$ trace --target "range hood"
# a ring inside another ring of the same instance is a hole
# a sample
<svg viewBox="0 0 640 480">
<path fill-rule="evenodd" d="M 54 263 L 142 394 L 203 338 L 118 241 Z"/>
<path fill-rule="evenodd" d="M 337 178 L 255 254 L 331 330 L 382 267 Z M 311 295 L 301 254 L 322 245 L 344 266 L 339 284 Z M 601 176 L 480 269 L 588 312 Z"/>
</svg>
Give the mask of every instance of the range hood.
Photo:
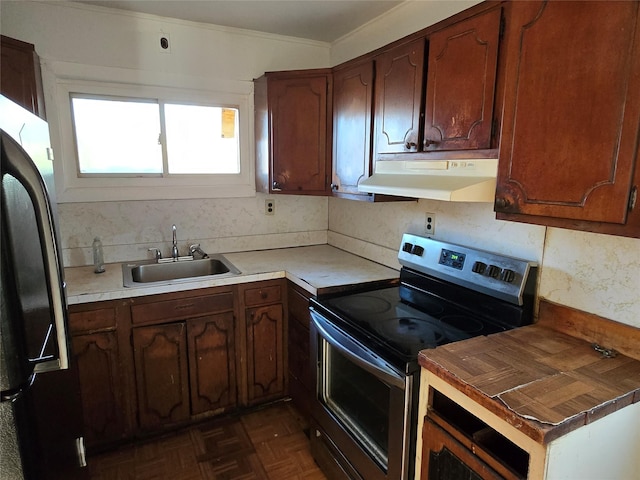
<svg viewBox="0 0 640 480">
<path fill-rule="evenodd" d="M 458 202 L 494 202 L 495 195 L 498 158 L 494 159 L 416 160 L 407 161 L 395 160 L 376 161 L 374 174 L 359 184 L 358 190 L 362 192 L 417 198 L 422 198 Z"/>
</svg>

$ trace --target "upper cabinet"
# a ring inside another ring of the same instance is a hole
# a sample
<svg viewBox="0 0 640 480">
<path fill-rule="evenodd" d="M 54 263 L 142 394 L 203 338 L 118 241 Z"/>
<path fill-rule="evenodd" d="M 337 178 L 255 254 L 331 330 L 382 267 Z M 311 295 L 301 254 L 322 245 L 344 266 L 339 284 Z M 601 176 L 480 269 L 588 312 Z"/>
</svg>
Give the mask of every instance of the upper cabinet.
<svg viewBox="0 0 640 480">
<path fill-rule="evenodd" d="M 461 22 L 436 32 L 429 37 L 429 46 L 426 93 L 424 133 L 422 145 L 425 151 L 452 150 L 487 149 L 491 148 L 491 141 L 501 15 L 501 9 L 495 9 L 488 12 Z"/>
<path fill-rule="evenodd" d="M 640 236 L 640 216 L 634 206 L 640 174 L 635 166 L 638 161 L 638 138 L 640 130 L 640 42 L 639 1 L 606 2 L 590 1 L 576 2 L 550 1 L 546 2 L 512 2 L 507 18 L 505 36 L 506 60 L 504 114 L 495 209 L 499 218 L 629 236 Z"/>
<path fill-rule="evenodd" d="M 420 150 L 422 117 L 421 113 L 424 69 L 425 45 L 424 37 L 410 43 L 397 46 L 376 57 L 376 72 L 377 84 L 375 100 L 376 151 L 378 155 L 383 154 L 414 152 Z"/>
<path fill-rule="evenodd" d="M 371 173 L 371 144 L 373 95 L 374 83 L 374 66 L 372 60 L 343 69 L 335 70 L 333 77 L 333 181 L 331 187 L 335 194 L 358 194 L 358 182 L 369 177 Z"/>
<path fill-rule="evenodd" d="M 495 147 L 492 143 L 497 68 L 501 18 L 501 8 L 495 8 L 449 25 L 428 35 L 385 51 L 376 57 L 375 132 L 376 159 L 394 158 L 388 154 L 489 149 Z"/>
<path fill-rule="evenodd" d="M 331 71 L 326 69 L 268 73 L 255 82 L 257 186 L 258 190 L 274 193 L 325 195 L 330 193 L 331 173 Z"/>
<path fill-rule="evenodd" d="M 45 118 L 44 100 L 39 59 L 32 44 L 27 43 L 4 36 L 0 36 L 1 65 L 0 74 L 0 93 L 40 117 Z"/>
</svg>

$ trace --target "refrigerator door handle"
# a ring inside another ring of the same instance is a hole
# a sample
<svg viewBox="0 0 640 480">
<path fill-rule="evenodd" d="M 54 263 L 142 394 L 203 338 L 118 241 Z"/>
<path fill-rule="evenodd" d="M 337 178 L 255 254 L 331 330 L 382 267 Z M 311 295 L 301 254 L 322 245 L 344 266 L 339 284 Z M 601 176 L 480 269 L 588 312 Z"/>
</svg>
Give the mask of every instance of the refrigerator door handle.
<svg viewBox="0 0 640 480">
<path fill-rule="evenodd" d="M 84 443 L 84 437 L 80 437 L 76 438 L 76 448 L 78 459 L 78 465 L 81 467 L 85 467 L 87 466 L 86 457 L 86 451 Z"/>
<path fill-rule="evenodd" d="M 20 398 L 32 385 L 34 383 L 37 373 L 32 373 L 23 383 L 12 389 L 1 391 L 0 402 L 13 402 Z"/>
<path fill-rule="evenodd" d="M 46 278 L 50 296 L 51 304 L 56 331 L 56 335 L 59 358 L 48 362 L 38 364 L 36 368 L 38 372 L 61 369 L 67 369 L 69 365 L 69 355 L 66 331 L 66 307 L 65 286 L 62 277 L 62 268 L 57 248 L 52 206 L 48 197 L 46 185 L 36 166 L 30 160 L 28 155 L 20 145 L 6 133 L 2 131 L 2 138 L 3 148 L 8 152 L 7 159 L 3 166 L 3 170 L 14 176 L 24 187 L 32 201 L 41 240 L 41 248 Z"/>
</svg>

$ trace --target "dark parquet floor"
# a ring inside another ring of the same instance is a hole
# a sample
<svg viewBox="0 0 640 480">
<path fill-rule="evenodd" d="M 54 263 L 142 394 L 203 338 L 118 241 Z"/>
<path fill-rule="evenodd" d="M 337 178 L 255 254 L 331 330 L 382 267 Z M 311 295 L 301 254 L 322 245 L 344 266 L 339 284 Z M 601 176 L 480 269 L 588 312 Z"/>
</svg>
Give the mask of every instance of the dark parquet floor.
<svg viewBox="0 0 640 480">
<path fill-rule="evenodd" d="M 182 480 L 292 480 L 296 479 L 327 480 L 311 457 L 305 423 L 290 402 L 282 402 L 237 416 L 233 415 L 198 424 L 170 435 L 89 457 L 88 462 L 92 480 L 144 480 L 159 479 Z"/>
</svg>

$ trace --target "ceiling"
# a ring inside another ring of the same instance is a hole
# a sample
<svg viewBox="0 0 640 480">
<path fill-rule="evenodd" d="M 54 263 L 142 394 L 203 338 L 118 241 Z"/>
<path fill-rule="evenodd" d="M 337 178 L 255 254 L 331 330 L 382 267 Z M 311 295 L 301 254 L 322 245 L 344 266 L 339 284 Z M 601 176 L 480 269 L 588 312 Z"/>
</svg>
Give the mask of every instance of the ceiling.
<svg viewBox="0 0 640 480">
<path fill-rule="evenodd" d="M 71 0 L 82 3 L 204 23 L 233 27 L 326 42 L 332 42 L 398 5 L 403 0 L 218 0 Z"/>
</svg>

